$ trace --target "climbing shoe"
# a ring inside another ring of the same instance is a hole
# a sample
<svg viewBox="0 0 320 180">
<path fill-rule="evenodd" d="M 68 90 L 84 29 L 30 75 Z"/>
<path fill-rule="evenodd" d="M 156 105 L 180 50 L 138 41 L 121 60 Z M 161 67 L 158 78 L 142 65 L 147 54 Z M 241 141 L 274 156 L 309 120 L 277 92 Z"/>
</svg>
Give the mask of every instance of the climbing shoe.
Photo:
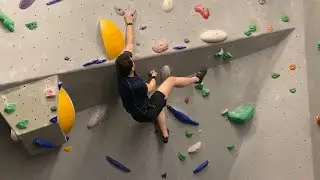
<svg viewBox="0 0 320 180">
<path fill-rule="evenodd" d="M 171 71 L 169 66 L 167 65 L 166 65 L 162 67 L 161 76 L 161 81 L 164 82 L 169 76 L 170 78 Z"/>
<path fill-rule="evenodd" d="M 198 76 L 199 80 L 197 83 L 198 84 L 202 83 L 203 80 L 207 73 L 207 68 L 206 67 L 202 67 L 202 68 L 196 75 L 197 78 Z"/>
</svg>

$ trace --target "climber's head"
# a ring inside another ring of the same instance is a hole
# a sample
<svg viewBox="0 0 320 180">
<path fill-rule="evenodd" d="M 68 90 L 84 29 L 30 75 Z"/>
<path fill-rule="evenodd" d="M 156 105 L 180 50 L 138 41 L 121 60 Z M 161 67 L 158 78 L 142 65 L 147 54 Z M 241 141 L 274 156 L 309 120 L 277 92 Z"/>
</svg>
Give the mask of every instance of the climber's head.
<svg viewBox="0 0 320 180">
<path fill-rule="evenodd" d="M 132 59 L 128 53 L 124 53 L 120 55 L 116 60 L 116 67 L 117 71 L 121 76 L 126 77 L 130 75 L 130 73 L 134 72 L 135 68 L 135 65 Z"/>
</svg>

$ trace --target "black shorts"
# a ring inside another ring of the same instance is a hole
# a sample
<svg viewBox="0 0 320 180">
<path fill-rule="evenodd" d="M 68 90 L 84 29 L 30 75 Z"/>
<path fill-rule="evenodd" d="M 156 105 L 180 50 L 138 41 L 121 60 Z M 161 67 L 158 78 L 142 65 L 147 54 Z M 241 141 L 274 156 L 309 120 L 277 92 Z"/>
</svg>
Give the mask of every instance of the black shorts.
<svg viewBox="0 0 320 180">
<path fill-rule="evenodd" d="M 145 115 L 140 115 L 136 116 L 132 115 L 133 119 L 134 119 L 139 122 L 148 122 L 155 123 L 158 116 L 162 110 L 166 105 L 166 101 L 165 96 L 162 92 L 158 91 L 156 91 L 151 97 L 149 100 L 149 104 L 148 109 Z"/>
</svg>

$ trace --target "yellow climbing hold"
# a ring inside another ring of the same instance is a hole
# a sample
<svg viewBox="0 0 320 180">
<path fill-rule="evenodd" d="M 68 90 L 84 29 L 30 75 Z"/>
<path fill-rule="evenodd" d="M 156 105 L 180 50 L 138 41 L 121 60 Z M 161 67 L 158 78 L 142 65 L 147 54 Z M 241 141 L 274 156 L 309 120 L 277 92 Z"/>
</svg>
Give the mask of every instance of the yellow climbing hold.
<svg viewBox="0 0 320 180">
<path fill-rule="evenodd" d="M 64 146 L 64 151 L 67 152 L 71 152 L 72 151 L 72 147 L 69 145 L 65 147 Z"/>
<path fill-rule="evenodd" d="M 102 19 L 104 20 L 100 20 L 100 26 L 101 34 L 103 41 L 104 45 L 108 60 L 112 60 L 119 56 L 121 54 L 124 47 L 124 38 L 121 31 L 120 30 L 113 22 L 107 19 Z"/>
<path fill-rule="evenodd" d="M 58 122 L 62 131 L 65 135 L 69 134 L 75 122 L 75 110 L 71 99 L 66 91 L 62 88 L 61 88 L 59 92 L 58 107 Z"/>
</svg>

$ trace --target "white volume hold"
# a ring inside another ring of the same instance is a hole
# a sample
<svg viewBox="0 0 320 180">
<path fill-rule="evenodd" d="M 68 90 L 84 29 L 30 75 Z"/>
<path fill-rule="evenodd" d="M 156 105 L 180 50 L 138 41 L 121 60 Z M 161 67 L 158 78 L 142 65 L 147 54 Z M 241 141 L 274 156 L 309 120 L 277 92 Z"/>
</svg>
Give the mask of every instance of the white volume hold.
<svg viewBox="0 0 320 180">
<path fill-rule="evenodd" d="M 205 42 L 208 43 L 215 43 L 223 41 L 227 38 L 227 33 L 225 31 L 221 30 L 209 30 L 204 32 L 200 35 L 200 39 Z"/>
</svg>

